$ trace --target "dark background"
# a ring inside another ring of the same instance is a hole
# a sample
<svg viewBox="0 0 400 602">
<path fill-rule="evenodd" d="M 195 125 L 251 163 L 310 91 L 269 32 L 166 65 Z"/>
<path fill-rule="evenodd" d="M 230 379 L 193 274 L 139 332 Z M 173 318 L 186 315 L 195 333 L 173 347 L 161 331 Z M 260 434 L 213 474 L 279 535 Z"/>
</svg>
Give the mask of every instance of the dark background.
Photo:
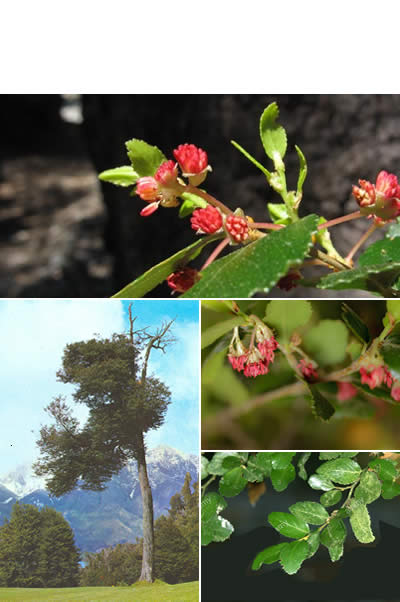
<svg viewBox="0 0 400 602">
<path fill-rule="evenodd" d="M 287 174 L 290 186 L 295 187 L 298 166 L 294 143 L 301 147 L 308 160 L 309 175 L 305 185 L 302 215 L 314 210 L 329 218 L 356 210 L 356 205 L 351 196 L 351 185 L 361 177 L 373 180 L 381 168 L 398 174 L 400 153 L 400 97 L 396 95 L 269 95 L 1 95 L 0 100 L 0 296 L 109 296 L 157 262 L 194 240 L 187 220 L 179 220 L 175 211 L 161 210 L 146 220 L 138 215 L 143 203 L 127 190 L 98 182 L 96 174 L 105 169 L 128 163 L 123 142 L 135 136 L 160 147 L 168 157 L 179 143 L 191 142 L 207 150 L 213 170 L 207 181 L 207 189 L 232 207 L 240 206 L 257 219 L 265 219 L 265 202 L 274 198 L 261 173 L 230 145 L 230 139 L 235 139 L 261 161 L 266 160 L 258 135 L 258 121 L 262 111 L 273 99 L 279 102 L 282 123 L 288 132 Z M 367 227 L 363 219 L 334 229 L 334 237 L 340 250 L 346 251 Z M 151 296 L 170 295 L 166 286 L 160 286 Z M 315 296 L 316 290 L 293 291 L 296 296 Z"/>
<path fill-rule="evenodd" d="M 278 493 L 273 490 L 269 480 L 266 481 L 267 491 L 253 508 L 249 503 L 246 490 L 236 497 L 227 499 L 228 507 L 221 514 L 235 526 L 235 532 L 228 541 L 202 546 L 202 602 L 269 600 L 283 600 L 287 602 L 304 600 L 329 601 L 333 602 L 350 600 L 369 601 L 375 600 L 396 601 L 400 600 L 398 580 L 398 548 L 400 521 L 400 499 L 386 500 L 380 499 L 369 505 L 372 528 L 376 538 L 375 542 L 367 545 L 358 543 L 352 534 L 349 521 L 345 520 L 348 533 L 343 557 L 336 563 L 331 563 L 327 549 L 321 546 L 314 557 L 305 561 L 297 574 L 289 576 L 277 564 L 265 565 L 258 571 L 251 571 L 251 564 L 258 552 L 267 547 L 285 540 L 267 522 L 267 515 L 273 511 L 287 512 L 290 505 L 305 500 L 318 501 L 323 492 L 313 491 L 302 479 L 296 478 L 283 493 Z M 317 453 L 307 464 L 307 474 L 312 474 L 313 463 L 318 466 Z M 366 463 L 370 455 L 363 454 Z"/>
</svg>

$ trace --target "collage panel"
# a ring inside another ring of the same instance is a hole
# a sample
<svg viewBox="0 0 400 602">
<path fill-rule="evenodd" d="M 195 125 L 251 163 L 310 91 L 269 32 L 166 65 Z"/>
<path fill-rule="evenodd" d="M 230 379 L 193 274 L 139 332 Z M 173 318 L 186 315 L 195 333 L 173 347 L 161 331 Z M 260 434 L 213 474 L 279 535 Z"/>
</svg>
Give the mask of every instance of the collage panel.
<svg viewBox="0 0 400 602">
<path fill-rule="evenodd" d="M 396 553 L 400 523 L 399 503 L 400 487 L 400 452 L 248 452 L 227 451 L 202 453 L 202 541 L 201 570 L 202 598 L 204 602 L 265 600 L 293 602 L 314 600 L 375 602 L 396 601 L 398 597 L 397 561 Z"/>
<path fill-rule="evenodd" d="M 400 300 L 282 300 L 202 300 L 202 450 L 241 449 L 299 449 L 364 450 L 400 448 Z"/>
<path fill-rule="evenodd" d="M 164 600 L 198 601 L 199 595 L 199 306 L 198 301 L 90 299 L 2 299 L 0 303 L 0 327 L 2 342 L 2 396 L 0 414 L 0 600 Z"/>
</svg>

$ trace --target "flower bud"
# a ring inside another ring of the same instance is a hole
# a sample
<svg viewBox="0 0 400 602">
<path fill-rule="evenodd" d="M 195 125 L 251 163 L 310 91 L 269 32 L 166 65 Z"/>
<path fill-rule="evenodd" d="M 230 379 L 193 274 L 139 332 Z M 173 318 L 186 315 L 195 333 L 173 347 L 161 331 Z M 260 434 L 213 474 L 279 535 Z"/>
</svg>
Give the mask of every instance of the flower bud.
<svg viewBox="0 0 400 602">
<path fill-rule="evenodd" d="M 140 212 L 140 215 L 145 217 L 149 216 L 157 210 L 160 204 L 159 200 L 158 202 L 155 202 L 151 203 L 143 208 Z"/>
<path fill-rule="evenodd" d="M 207 208 L 197 209 L 193 213 L 191 219 L 191 227 L 199 234 L 212 234 L 216 232 L 222 228 L 223 221 L 222 216 L 219 210 L 211 205 L 207 205 Z"/>
<path fill-rule="evenodd" d="M 230 215 L 226 217 L 224 226 L 227 233 L 231 239 L 235 243 L 241 243 L 247 240 L 249 233 L 249 228 L 247 222 L 245 218 L 234 214 L 230 214 Z"/>
<path fill-rule="evenodd" d="M 189 178 L 189 182 L 194 186 L 197 186 L 203 182 L 206 177 L 208 171 L 211 171 L 211 167 L 208 164 L 208 159 L 207 154 L 203 149 L 199 148 L 192 144 L 181 144 L 173 152 L 175 158 L 178 162 L 184 176 Z"/>
<path fill-rule="evenodd" d="M 158 183 L 155 178 L 151 177 L 142 177 L 137 180 L 136 185 L 136 193 L 144 200 L 149 202 L 157 200 L 159 193 L 159 187 Z"/>
</svg>

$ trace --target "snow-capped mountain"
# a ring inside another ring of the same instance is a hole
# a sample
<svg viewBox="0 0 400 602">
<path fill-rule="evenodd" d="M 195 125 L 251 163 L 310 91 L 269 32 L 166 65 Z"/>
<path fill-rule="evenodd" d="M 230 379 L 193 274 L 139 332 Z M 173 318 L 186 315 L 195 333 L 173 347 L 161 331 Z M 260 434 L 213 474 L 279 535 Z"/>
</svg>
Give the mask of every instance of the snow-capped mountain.
<svg viewBox="0 0 400 602">
<path fill-rule="evenodd" d="M 142 508 L 136 463 L 132 461 L 111 479 L 106 489 L 101 492 L 88 491 L 78 488 L 59 498 L 51 497 L 46 491 L 42 480 L 33 476 L 27 467 L 20 467 L 0 480 L 0 524 L 10 516 L 13 503 L 18 499 L 22 503 L 34 504 L 38 507 L 51 506 L 63 514 L 73 528 L 77 545 L 84 551 L 95 551 L 107 546 L 125 542 L 135 542 L 136 537 L 141 537 Z M 198 456 L 185 454 L 168 446 L 161 445 L 147 452 L 147 465 L 153 496 L 155 518 L 167 512 L 171 497 L 181 489 L 187 472 L 191 474 L 192 482 L 198 481 Z M 32 488 L 36 478 L 39 486 Z M 17 495 L 17 491 L 26 491 L 21 495 Z"/>
</svg>

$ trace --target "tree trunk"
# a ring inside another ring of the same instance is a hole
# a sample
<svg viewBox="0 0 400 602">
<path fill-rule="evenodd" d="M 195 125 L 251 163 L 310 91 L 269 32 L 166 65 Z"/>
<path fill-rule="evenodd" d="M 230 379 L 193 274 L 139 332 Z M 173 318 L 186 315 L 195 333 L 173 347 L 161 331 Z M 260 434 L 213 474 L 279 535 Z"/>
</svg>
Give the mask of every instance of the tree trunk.
<svg viewBox="0 0 400 602">
<path fill-rule="evenodd" d="M 141 448 L 137 456 L 138 472 L 142 500 L 143 514 L 143 550 L 141 574 L 139 580 L 153 582 L 154 537 L 153 498 L 147 471 L 143 434 L 140 434 L 140 442 Z"/>
</svg>

